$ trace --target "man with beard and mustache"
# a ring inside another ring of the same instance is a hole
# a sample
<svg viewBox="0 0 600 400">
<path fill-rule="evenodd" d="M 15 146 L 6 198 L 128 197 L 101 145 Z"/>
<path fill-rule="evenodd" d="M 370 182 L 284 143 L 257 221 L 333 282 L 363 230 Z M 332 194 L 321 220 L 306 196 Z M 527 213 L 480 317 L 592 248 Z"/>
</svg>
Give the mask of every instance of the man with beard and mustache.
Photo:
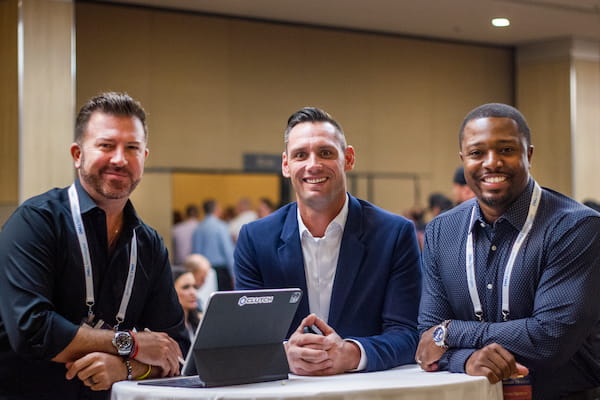
<svg viewBox="0 0 600 400">
<path fill-rule="evenodd" d="M 419 316 L 420 341 L 415 358 L 425 371 L 446 370 L 487 377 L 491 383 L 514 378 L 505 382 L 505 391 L 532 392 L 534 399 L 600 399 L 600 303 L 595 295 L 600 285 L 600 214 L 559 193 L 539 186 L 529 174 L 533 152 L 529 129 L 523 115 L 511 106 L 495 103 L 481 106 L 471 111 L 464 120 L 459 133 L 459 147 L 466 180 L 476 197 L 435 218 L 426 228 L 423 256 L 424 287 Z"/>
<path fill-rule="evenodd" d="M 0 235 L 0 398 L 108 399 L 112 383 L 122 380 L 175 375 L 179 373 L 179 358 L 189 345 L 182 312 L 173 284 L 167 251 L 158 233 L 140 220 L 128 198 L 140 181 L 148 153 L 146 115 L 141 105 L 126 94 L 104 93 L 89 100 L 81 109 L 76 119 L 75 140 L 70 149 L 79 178 L 68 188 L 54 189 L 25 201 L 6 222 Z"/>
</svg>

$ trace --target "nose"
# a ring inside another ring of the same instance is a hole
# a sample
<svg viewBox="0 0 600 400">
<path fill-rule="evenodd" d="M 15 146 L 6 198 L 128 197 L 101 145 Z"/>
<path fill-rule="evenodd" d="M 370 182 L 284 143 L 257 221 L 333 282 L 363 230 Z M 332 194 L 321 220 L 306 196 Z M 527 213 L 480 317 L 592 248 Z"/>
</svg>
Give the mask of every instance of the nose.
<svg viewBox="0 0 600 400">
<path fill-rule="evenodd" d="M 125 165 L 127 161 L 125 155 L 125 149 L 121 146 L 116 146 L 111 156 L 111 163 L 117 166 L 121 167 Z"/>
<path fill-rule="evenodd" d="M 316 168 L 320 168 L 321 166 L 321 161 L 317 154 L 315 153 L 310 153 L 307 160 L 307 168 L 309 169 Z"/>
<path fill-rule="evenodd" d="M 490 169 L 495 169 L 501 166 L 502 164 L 502 159 L 500 155 L 496 152 L 494 151 L 488 151 L 485 156 L 483 160 L 483 166 Z"/>
</svg>

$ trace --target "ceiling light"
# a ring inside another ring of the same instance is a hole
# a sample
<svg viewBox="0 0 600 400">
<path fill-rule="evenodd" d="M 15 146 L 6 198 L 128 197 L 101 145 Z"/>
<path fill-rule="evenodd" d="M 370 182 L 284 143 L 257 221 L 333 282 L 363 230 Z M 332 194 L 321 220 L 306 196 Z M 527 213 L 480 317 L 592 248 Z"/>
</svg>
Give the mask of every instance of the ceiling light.
<svg viewBox="0 0 600 400">
<path fill-rule="evenodd" d="M 510 20 L 507 18 L 493 18 L 491 22 L 493 26 L 498 27 L 505 27 L 510 26 Z"/>
</svg>

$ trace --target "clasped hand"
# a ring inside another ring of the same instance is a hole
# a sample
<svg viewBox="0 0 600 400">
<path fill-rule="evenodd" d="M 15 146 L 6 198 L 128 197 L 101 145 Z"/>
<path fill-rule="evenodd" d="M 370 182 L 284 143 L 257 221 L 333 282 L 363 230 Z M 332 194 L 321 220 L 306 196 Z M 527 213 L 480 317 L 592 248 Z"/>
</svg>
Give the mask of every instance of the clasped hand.
<svg viewBox="0 0 600 400">
<path fill-rule="evenodd" d="M 135 359 L 141 362 L 150 365 L 161 367 L 162 371 L 161 377 L 178 375 L 180 371 L 180 365 L 179 360 L 182 356 L 178 343 L 167 334 L 163 332 L 155 332 L 146 331 L 142 332 L 138 332 L 135 336 L 136 343 L 139 349 Z"/>
<path fill-rule="evenodd" d="M 298 375 L 332 375 L 355 369 L 360 361 L 360 350 L 355 343 L 343 340 L 330 326 L 313 314 L 311 314 L 304 319 L 285 345 L 286 353 L 291 372 Z M 320 329 L 323 335 L 304 333 L 303 328 L 313 325 Z"/>
</svg>

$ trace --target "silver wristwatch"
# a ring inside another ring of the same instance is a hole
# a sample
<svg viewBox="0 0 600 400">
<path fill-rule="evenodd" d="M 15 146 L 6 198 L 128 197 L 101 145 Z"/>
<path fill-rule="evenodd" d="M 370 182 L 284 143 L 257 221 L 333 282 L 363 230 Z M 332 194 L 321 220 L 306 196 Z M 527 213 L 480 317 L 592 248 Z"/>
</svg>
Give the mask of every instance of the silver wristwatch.
<svg viewBox="0 0 600 400">
<path fill-rule="evenodd" d="M 448 332 L 448 327 L 450 323 L 450 320 L 445 320 L 439 325 L 434 329 L 432 336 L 434 343 L 438 346 L 444 348 L 448 348 L 447 340 Z"/>
<path fill-rule="evenodd" d="M 129 357 L 133 351 L 134 347 L 134 339 L 131 333 L 127 331 L 116 331 L 111 343 L 115 346 L 119 355 L 125 357 Z"/>
</svg>

